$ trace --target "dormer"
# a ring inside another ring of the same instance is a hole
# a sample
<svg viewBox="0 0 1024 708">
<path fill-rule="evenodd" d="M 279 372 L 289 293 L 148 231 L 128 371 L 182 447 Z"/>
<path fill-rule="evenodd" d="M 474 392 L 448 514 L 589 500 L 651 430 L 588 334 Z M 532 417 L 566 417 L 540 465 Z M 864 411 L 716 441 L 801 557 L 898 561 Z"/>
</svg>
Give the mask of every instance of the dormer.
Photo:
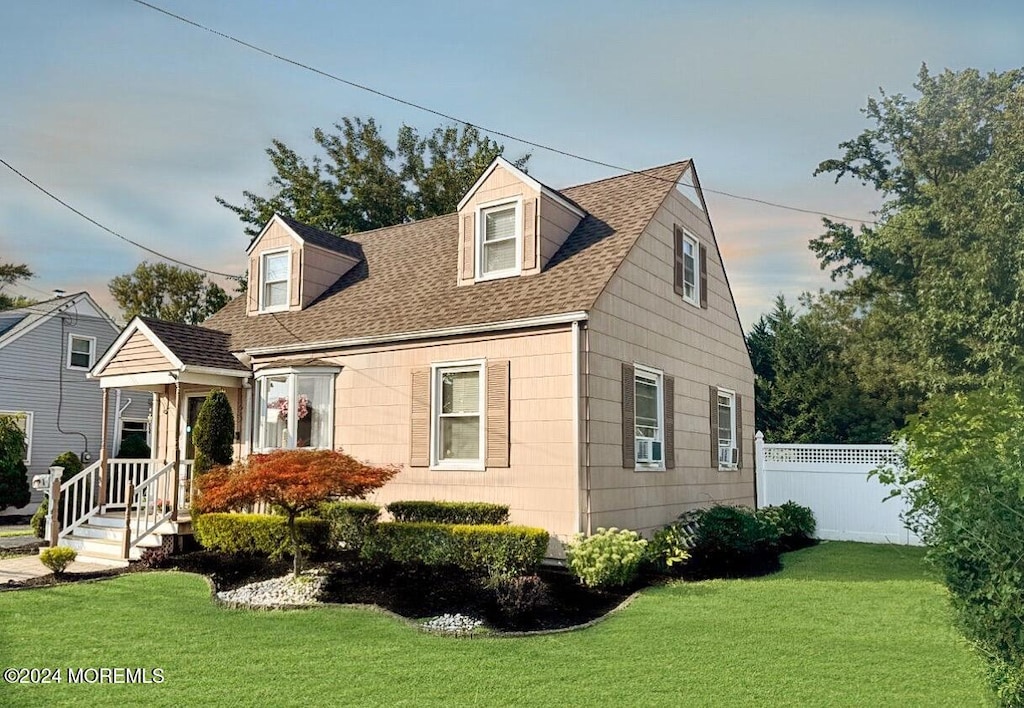
<svg viewBox="0 0 1024 708">
<path fill-rule="evenodd" d="M 459 250 L 458 285 L 468 285 L 478 282 L 518 276 L 527 276 L 541 272 L 586 214 L 583 210 L 556 191 L 542 184 L 500 156 L 488 167 L 459 203 Z"/>
<path fill-rule="evenodd" d="M 273 217 L 250 245 L 247 251 L 249 257 L 247 314 L 251 316 L 267 313 L 301 310 L 310 304 L 362 259 L 361 247 L 356 243 L 278 214 Z"/>
</svg>

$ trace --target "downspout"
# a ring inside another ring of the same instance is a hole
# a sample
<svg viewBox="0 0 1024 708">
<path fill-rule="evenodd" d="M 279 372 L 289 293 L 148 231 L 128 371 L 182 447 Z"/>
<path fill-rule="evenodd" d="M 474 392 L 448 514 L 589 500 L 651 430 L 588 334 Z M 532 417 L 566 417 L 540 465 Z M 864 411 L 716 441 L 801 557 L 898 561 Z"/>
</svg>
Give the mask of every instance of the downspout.
<svg viewBox="0 0 1024 708">
<path fill-rule="evenodd" d="M 572 378 L 572 412 L 573 434 L 573 461 L 577 485 L 574 508 L 576 532 L 581 533 L 584 527 L 581 510 L 582 475 L 580 450 L 582 441 L 580 426 L 580 408 L 581 404 L 580 391 L 580 329 L 578 321 L 573 321 L 571 326 Z"/>
<path fill-rule="evenodd" d="M 583 395 L 584 411 L 584 453 L 586 520 L 586 534 L 591 536 L 593 531 L 592 526 L 591 481 L 591 418 L 589 388 L 590 378 L 590 353 L 589 326 L 584 326 L 584 391 Z"/>
</svg>

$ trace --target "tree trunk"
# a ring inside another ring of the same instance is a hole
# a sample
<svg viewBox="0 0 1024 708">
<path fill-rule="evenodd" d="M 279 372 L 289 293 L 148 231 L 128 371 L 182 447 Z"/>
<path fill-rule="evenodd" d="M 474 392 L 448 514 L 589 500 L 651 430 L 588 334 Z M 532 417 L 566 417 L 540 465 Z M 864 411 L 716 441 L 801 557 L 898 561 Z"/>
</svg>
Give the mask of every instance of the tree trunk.
<svg viewBox="0 0 1024 708">
<path fill-rule="evenodd" d="M 300 542 L 296 526 L 296 512 L 289 511 L 288 522 L 287 520 L 289 538 L 292 544 L 293 552 L 293 577 L 298 579 L 302 566 Z"/>
</svg>

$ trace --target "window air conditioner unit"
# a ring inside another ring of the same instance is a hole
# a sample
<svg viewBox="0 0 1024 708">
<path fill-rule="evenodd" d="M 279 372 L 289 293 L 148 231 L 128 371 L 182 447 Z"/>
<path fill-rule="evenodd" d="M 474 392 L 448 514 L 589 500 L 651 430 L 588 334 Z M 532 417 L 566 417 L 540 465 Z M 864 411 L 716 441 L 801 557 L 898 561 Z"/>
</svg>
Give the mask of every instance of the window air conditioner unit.
<svg viewBox="0 0 1024 708">
<path fill-rule="evenodd" d="M 635 458 L 637 463 L 652 463 L 659 462 L 662 458 L 662 442 L 649 439 L 636 439 L 635 444 L 636 454 Z"/>
<path fill-rule="evenodd" d="M 719 446 L 718 451 L 719 465 L 734 465 L 738 464 L 738 447 Z"/>
</svg>

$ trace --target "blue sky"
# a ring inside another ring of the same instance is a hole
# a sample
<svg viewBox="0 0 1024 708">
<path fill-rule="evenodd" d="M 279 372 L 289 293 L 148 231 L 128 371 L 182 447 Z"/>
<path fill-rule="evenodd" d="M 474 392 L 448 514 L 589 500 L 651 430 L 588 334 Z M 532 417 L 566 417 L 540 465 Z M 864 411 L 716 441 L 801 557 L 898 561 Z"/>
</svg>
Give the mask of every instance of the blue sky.
<svg viewBox="0 0 1024 708">
<path fill-rule="evenodd" d="M 705 187 L 865 219 L 878 204 L 876 195 L 856 184 L 811 176 L 818 161 L 838 154 L 837 144 L 867 127 L 859 110 L 879 89 L 908 92 L 923 60 L 932 68 L 1004 70 L 1024 64 L 1024 8 L 1019 3 L 865 2 L 491 2 L 395 2 L 353 3 L 157 0 L 161 7 L 313 66 L 496 129 L 615 164 L 637 169 L 692 156 Z M 283 64 L 124 0 L 0 2 L 0 156 L 92 217 L 124 235 L 189 262 L 226 273 L 242 271 L 247 240 L 236 217 L 213 201 L 216 194 L 238 203 L 243 189 L 265 192 L 270 170 L 263 150 L 278 137 L 306 156 L 313 152 L 312 130 L 353 115 L 376 117 L 390 136 L 403 122 L 429 132 L 440 119 Z M 38 276 L 17 291 L 37 298 L 54 288 L 90 291 L 115 314 L 105 283 L 148 257 L 48 200 L 0 165 L 0 260 L 28 263 Z M 788 296 L 830 285 L 806 245 L 819 231 L 819 218 L 707 193 L 709 208 L 746 329 L 781 291 Z M 530 172 L 556 188 L 611 175 L 608 169 L 533 149 Z M 513 157 L 529 149 L 505 140 Z"/>
</svg>

